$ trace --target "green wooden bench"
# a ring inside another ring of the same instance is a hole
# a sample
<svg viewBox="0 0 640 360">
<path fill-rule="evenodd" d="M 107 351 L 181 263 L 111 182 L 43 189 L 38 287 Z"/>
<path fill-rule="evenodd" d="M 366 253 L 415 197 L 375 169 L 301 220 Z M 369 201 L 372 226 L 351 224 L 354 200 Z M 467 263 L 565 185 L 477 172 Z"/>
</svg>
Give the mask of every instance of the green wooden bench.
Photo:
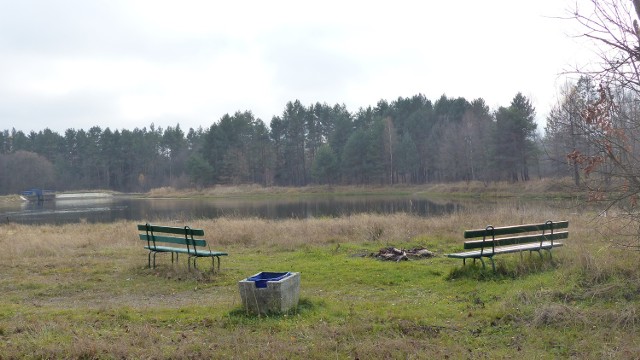
<svg viewBox="0 0 640 360">
<path fill-rule="evenodd" d="M 564 246 L 560 240 L 568 238 L 568 231 L 556 231 L 559 229 L 567 229 L 569 224 L 568 221 L 546 221 L 546 223 L 509 226 L 503 227 L 495 227 L 490 225 L 483 229 L 466 230 L 464 233 L 464 239 L 474 239 L 464 242 L 464 249 L 471 251 L 447 254 L 448 257 L 463 259 L 463 265 L 466 265 L 466 259 L 480 259 L 484 269 L 485 265 L 483 258 L 490 258 L 493 270 L 495 271 L 495 265 L 493 258 L 495 255 L 527 251 L 531 252 L 536 251 L 542 256 L 542 250 L 547 250 L 551 258 L 551 250 L 555 247 Z"/>
<path fill-rule="evenodd" d="M 170 253 L 172 258 L 172 263 L 174 263 L 174 253 L 176 262 L 179 254 L 187 254 L 189 270 L 192 260 L 195 269 L 197 259 L 203 257 L 212 257 L 213 269 L 211 270 L 215 271 L 215 261 L 217 258 L 219 272 L 220 268 L 220 257 L 229 255 L 226 252 L 212 251 L 204 238 L 204 230 L 200 229 L 193 229 L 187 226 L 181 227 L 175 227 L 152 225 L 148 224 L 138 224 L 139 238 L 147 243 L 145 249 L 149 250 L 148 259 L 148 265 L 151 269 L 151 259 L 153 254 L 153 269 L 156 265 L 156 255 L 159 253 Z M 169 246 L 164 244 L 172 244 Z"/>
</svg>

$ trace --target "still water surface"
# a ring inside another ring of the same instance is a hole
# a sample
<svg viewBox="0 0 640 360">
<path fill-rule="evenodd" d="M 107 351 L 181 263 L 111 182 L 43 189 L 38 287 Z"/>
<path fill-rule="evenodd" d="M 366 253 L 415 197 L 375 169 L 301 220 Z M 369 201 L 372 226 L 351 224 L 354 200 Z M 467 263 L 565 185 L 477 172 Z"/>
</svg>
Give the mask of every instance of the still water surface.
<svg viewBox="0 0 640 360">
<path fill-rule="evenodd" d="M 293 200 L 272 199 L 260 200 L 234 199 L 144 199 L 122 196 L 105 199 L 66 200 L 49 201 L 42 203 L 23 203 L 0 207 L 0 219 L 4 222 L 14 222 L 28 224 L 56 224 L 80 222 L 103 223 L 125 220 L 151 222 L 172 219 L 182 220 L 225 217 L 255 217 L 267 219 L 304 218 L 317 217 L 333 217 L 363 213 L 390 214 L 400 212 L 410 213 L 422 216 L 438 216 L 459 210 L 464 206 L 454 201 L 433 201 L 428 199 L 397 196 L 347 196 L 312 198 L 301 198 Z"/>
</svg>

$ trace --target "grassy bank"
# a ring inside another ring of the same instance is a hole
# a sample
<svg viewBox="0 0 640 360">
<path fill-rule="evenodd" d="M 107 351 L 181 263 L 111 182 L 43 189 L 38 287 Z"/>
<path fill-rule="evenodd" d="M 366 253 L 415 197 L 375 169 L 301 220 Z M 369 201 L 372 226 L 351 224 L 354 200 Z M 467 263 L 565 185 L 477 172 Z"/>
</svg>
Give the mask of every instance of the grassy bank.
<svg viewBox="0 0 640 360">
<path fill-rule="evenodd" d="M 439 183 L 420 185 L 366 186 L 323 186 L 287 187 L 265 187 L 257 185 L 243 185 L 233 186 L 219 185 L 214 187 L 201 189 L 178 189 L 167 187 L 153 189 L 140 196 L 156 198 L 193 198 L 198 197 L 221 198 L 231 198 L 242 197 L 261 198 L 303 196 L 314 196 L 337 195 L 346 196 L 379 195 L 423 196 L 430 197 L 438 196 L 455 197 L 480 197 L 503 198 L 515 197 L 522 198 L 572 198 L 584 195 L 576 190 L 569 179 L 539 179 L 530 181 L 517 183 L 503 182 L 485 182 L 476 181 L 453 183 Z"/>
<path fill-rule="evenodd" d="M 190 227 L 204 228 L 214 248 L 228 251 L 231 256 L 223 259 L 221 274 L 211 274 L 209 262 L 200 260 L 201 271 L 187 271 L 185 262 L 172 266 L 169 257 L 159 257 L 159 268 L 145 269 L 147 259 L 133 222 L 47 226 L 0 224 L 0 358 L 276 358 L 280 359 L 371 358 L 632 358 L 640 353 L 637 331 L 640 326 L 640 269 L 636 266 L 639 254 L 612 248 L 591 228 L 592 214 L 578 214 L 573 210 L 541 210 L 504 205 L 480 212 L 468 212 L 428 219 L 404 215 L 362 215 L 340 218 L 271 221 L 256 219 L 189 220 Z M 463 229 L 548 219 L 569 220 L 571 234 L 566 246 L 555 251 L 553 262 L 526 255 L 522 261 L 518 255 L 499 257 L 497 275 L 443 256 L 447 252 L 460 250 Z M 243 312 L 236 282 L 251 274 L 264 270 L 302 272 L 301 303 L 295 314 L 256 318 Z M 387 246 L 404 247 L 424 246 L 438 254 L 435 258 L 396 263 L 379 261 L 365 255 Z"/>
</svg>

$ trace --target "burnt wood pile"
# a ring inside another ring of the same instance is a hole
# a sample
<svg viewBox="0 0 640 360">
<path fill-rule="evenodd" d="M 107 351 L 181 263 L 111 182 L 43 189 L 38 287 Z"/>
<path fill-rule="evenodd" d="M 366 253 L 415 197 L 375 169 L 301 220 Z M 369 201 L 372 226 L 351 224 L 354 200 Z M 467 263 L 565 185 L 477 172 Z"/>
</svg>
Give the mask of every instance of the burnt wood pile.
<svg viewBox="0 0 640 360">
<path fill-rule="evenodd" d="M 411 249 L 400 249 L 392 247 L 388 247 L 380 250 L 376 253 L 371 254 L 371 256 L 381 260 L 390 261 L 400 261 L 413 259 L 428 258 L 436 256 L 432 251 L 419 247 Z"/>
</svg>

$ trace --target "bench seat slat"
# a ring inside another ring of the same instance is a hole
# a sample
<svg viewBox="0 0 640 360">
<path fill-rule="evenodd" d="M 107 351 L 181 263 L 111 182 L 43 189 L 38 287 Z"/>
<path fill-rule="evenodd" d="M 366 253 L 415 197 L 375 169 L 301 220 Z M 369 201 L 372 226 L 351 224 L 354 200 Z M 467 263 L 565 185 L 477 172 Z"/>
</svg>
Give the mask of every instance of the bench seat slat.
<svg viewBox="0 0 640 360">
<path fill-rule="evenodd" d="M 509 246 L 505 246 L 501 247 L 495 249 L 495 252 L 493 252 L 488 248 L 483 251 L 477 250 L 470 251 L 457 253 L 447 254 L 447 257 L 464 259 L 465 258 L 470 258 L 489 257 L 494 255 L 524 251 L 528 251 L 547 250 L 553 247 L 559 247 L 563 246 L 563 242 L 557 242 L 553 241 L 553 246 L 550 241 L 542 242 L 542 246 L 540 246 L 540 243 L 532 243 Z"/>
<path fill-rule="evenodd" d="M 550 231 L 552 227 L 547 224 L 527 224 L 523 225 L 519 225 L 500 227 L 494 227 L 494 234 L 497 236 L 506 235 L 510 235 L 518 233 L 523 233 L 537 231 Z M 464 239 L 481 237 L 485 235 L 487 229 L 475 229 L 471 230 L 466 230 L 464 233 Z M 552 222 L 553 230 L 560 229 L 568 228 L 570 222 L 566 221 L 559 221 L 557 222 Z"/>
<path fill-rule="evenodd" d="M 220 256 L 228 256 L 228 253 L 224 252 L 216 251 L 202 250 L 198 250 L 197 253 L 192 250 L 188 252 L 193 256 L 203 257 Z"/>
<path fill-rule="evenodd" d="M 564 239 L 568 238 L 568 231 L 563 231 L 561 232 L 556 232 L 543 235 L 542 234 L 522 235 L 518 236 L 497 238 L 493 240 L 487 237 L 486 241 L 480 240 L 473 240 L 464 242 L 463 249 L 472 249 L 485 247 L 486 248 L 490 248 L 494 242 L 496 247 L 501 246 L 530 243 L 536 243 L 539 245 L 540 241 L 547 241 Z"/>
<path fill-rule="evenodd" d="M 166 252 L 183 253 L 187 253 L 187 249 L 185 248 L 179 248 L 164 246 L 144 246 L 145 249 L 154 251 L 159 252 Z"/>
<path fill-rule="evenodd" d="M 186 248 L 178 248 L 162 246 L 144 246 L 145 249 L 160 252 L 170 252 L 188 254 L 195 256 L 201 257 L 220 256 L 226 256 L 229 254 L 225 252 L 216 251 L 202 250 L 198 250 L 197 253 L 191 249 L 187 250 Z"/>
</svg>

